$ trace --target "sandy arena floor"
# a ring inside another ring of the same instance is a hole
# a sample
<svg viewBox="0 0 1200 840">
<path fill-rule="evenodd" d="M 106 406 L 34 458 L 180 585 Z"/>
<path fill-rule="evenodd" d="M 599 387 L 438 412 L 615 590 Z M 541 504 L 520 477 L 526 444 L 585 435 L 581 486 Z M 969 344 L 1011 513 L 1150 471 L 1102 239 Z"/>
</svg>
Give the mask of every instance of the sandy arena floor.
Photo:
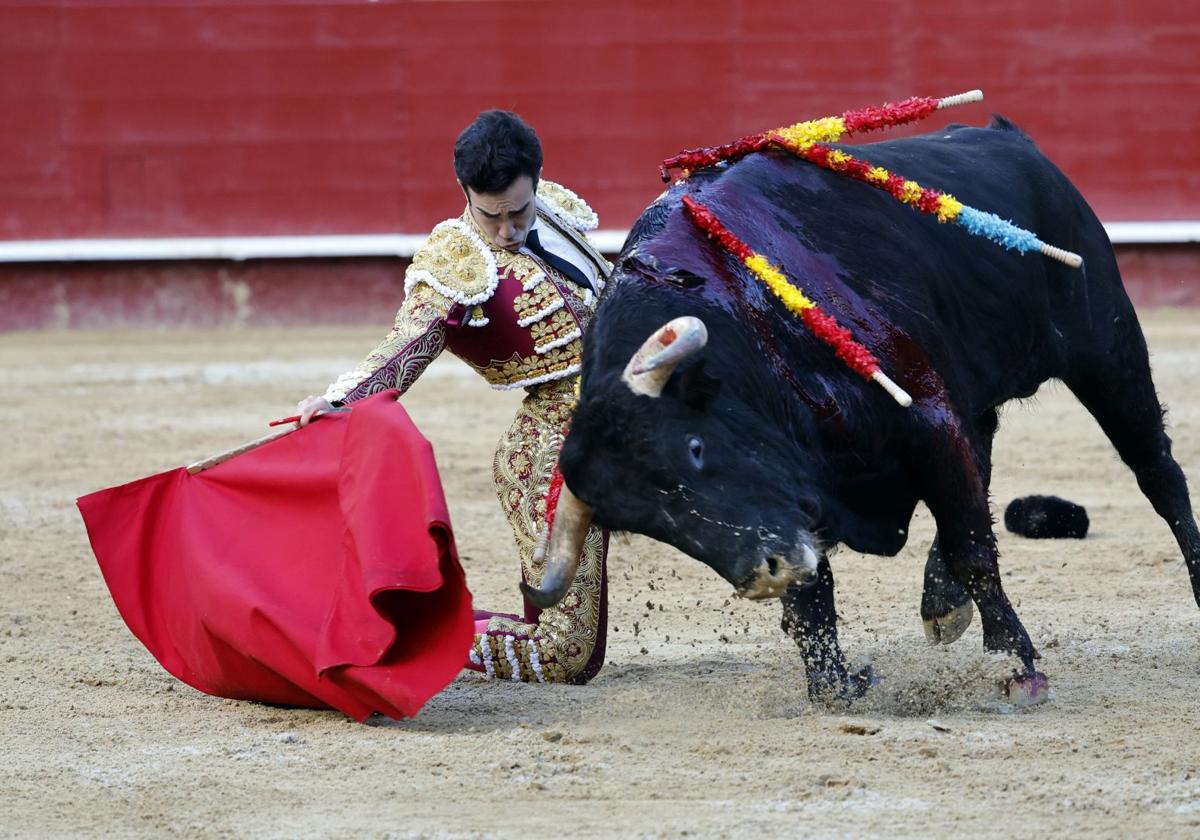
<svg viewBox="0 0 1200 840">
<path fill-rule="evenodd" d="M 921 508 L 907 549 L 894 560 L 839 552 L 834 561 L 845 651 L 854 661 L 871 660 L 886 682 L 846 714 L 812 707 L 806 699 L 798 657 L 778 628 L 779 606 L 733 600 L 728 586 L 695 561 L 641 537 L 617 538 L 613 549 L 610 660 L 588 687 L 489 684 L 474 674 L 463 675 L 412 721 L 355 723 L 338 713 L 276 708 L 203 696 L 168 676 L 128 632 L 107 595 L 74 504 L 77 495 L 179 465 L 264 433 L 265 423 L 351 365 L 381 330 L 0 335 L 5 440 L 0 465 L 0 833 L 7 837 L 106 836 L 638 837 L 1047 836 L 1088 831 L 1102 836 L 1200 836 L 1200 618 L 1177 547 L 1095 425 L 1062 386 L 1047 386 L 1035 401 L 1008 407 L 997 443 L 994 491 L 998 511 L 1015 495 L 1056 493 L 1087 505 L 1093 531 L 1082 544 L 1000 538 L 1006 587 L 1041 651 L 1054 698 L 1042 707 L 1017 712 L 997 700 L 993 685 L 1006 664 L 982 654 L 978 623 L 953 647 L 927 648 L 917 613 L 931 517 Z M 436 364 L 404 401 L 436 448 L 465 567 L 478 605 L 512 609 L 518 602 L 509 532 L 490 488 L 491 449 L 520 396 L 495 393 L 449 358 Z M 1168 405 L 1177 456 L 1200 493 L 1200 313 L 1156 312 L 1145 318 L 1160 392 Z"/>
</svg>

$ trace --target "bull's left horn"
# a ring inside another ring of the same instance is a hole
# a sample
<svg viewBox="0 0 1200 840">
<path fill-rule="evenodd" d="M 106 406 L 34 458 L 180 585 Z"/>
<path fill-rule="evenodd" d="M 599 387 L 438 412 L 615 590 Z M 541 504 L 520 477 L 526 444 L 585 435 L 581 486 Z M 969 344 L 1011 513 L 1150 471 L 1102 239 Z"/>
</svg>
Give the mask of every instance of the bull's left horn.
<svg viewBox="0 0 1200 840">
<path fill-rule="evenodd" d="M 592 511 L 588 506 L 572 494 L 564 483 L 561 489 L 546 552 L 546 563 L 539 588 L 535 588 L 522 581 L 520 590 L 530 602 L 539 609 L 547 609 L 554 606 L 564 597 L 575 577 L 585 538 L 591 523 Z"/>
<path fill-rule="evenodd" d="M 625 368 L 622 378 L 635 393 L 658 398 L 676 366 L 685 358 L 703 348 L 707 341 L 707 329 L 701 319 L 691 316 L 683 316 L 670 321 L 650 336 L 634 354 Z"/>
</svg>

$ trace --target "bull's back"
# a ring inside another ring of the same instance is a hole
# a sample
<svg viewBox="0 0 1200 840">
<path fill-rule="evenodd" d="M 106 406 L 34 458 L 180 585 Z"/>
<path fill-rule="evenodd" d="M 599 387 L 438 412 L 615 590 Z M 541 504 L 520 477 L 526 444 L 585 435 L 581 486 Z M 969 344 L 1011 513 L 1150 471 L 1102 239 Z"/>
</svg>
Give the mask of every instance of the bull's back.
<svg viewBox="0 0 1200 840">
<path fill-rule="evenodd" d="M 845 147 L 850 153 L 1035 232 L 1042 240 L 1083 254 L 1089 270 L 1082 273 L 1035 253 L 1020 254 L 904 206 L 874 187 L 814 167 L 779 151 L 739 161 L 709 187 L 716 203 L 739 203 L 744 226 L 752 230 L 751 244 L 778 262 L 817 300 L 885 356 L 900 335 L 914 343 L 954 392 L 980 410 L 1010 398 L 1031 394 L 1043 380 L 1063 374 L 1075 344 L 1104 341 L 1088 329 L 1113 311 L 1129 309 L 1102 226 L 1064 175 L 1020 132 L 1003 128 L 950 127 L 938 133 L 907 139 Z M 832 271 L 812 270 L 823 262 Z"/>
</svg>

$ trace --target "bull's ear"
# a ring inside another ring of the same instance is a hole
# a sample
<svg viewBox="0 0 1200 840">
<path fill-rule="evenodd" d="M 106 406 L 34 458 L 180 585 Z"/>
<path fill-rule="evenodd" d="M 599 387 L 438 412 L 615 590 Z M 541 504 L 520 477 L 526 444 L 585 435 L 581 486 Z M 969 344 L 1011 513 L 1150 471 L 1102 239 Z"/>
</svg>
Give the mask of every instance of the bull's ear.
<svg viewBox="0 0 1200 840">
<path fill-rule="evenodd" d="M 704 369 L 705 363 L 702 359 L 688 367 L 678 375 L 678 389 L 681 399 L 690 407 L 698 411 L 704 412 L 708 410 L 712 402 L 721 390 L 721 381 L 708 375 Z"/>
</svg>

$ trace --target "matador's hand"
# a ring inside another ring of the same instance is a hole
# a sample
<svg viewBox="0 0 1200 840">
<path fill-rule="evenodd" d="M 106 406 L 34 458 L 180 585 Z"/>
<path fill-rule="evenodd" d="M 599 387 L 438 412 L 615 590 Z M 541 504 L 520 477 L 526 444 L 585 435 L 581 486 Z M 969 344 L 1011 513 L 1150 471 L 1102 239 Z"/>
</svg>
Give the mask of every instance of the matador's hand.
<svg viewBox="0 0 1200 840">
<path fill-rule="evenodd" d="M 315 396 L 309 396 L 297 404 L 297 413 L 301 416 L 297 423 L 297 427 L 303 427 L 312 421 L 313 415 L 318 412 L 323 412 L 333 410 L 334 406 L 327 400 L 323 397 Z"/>
</svg>

